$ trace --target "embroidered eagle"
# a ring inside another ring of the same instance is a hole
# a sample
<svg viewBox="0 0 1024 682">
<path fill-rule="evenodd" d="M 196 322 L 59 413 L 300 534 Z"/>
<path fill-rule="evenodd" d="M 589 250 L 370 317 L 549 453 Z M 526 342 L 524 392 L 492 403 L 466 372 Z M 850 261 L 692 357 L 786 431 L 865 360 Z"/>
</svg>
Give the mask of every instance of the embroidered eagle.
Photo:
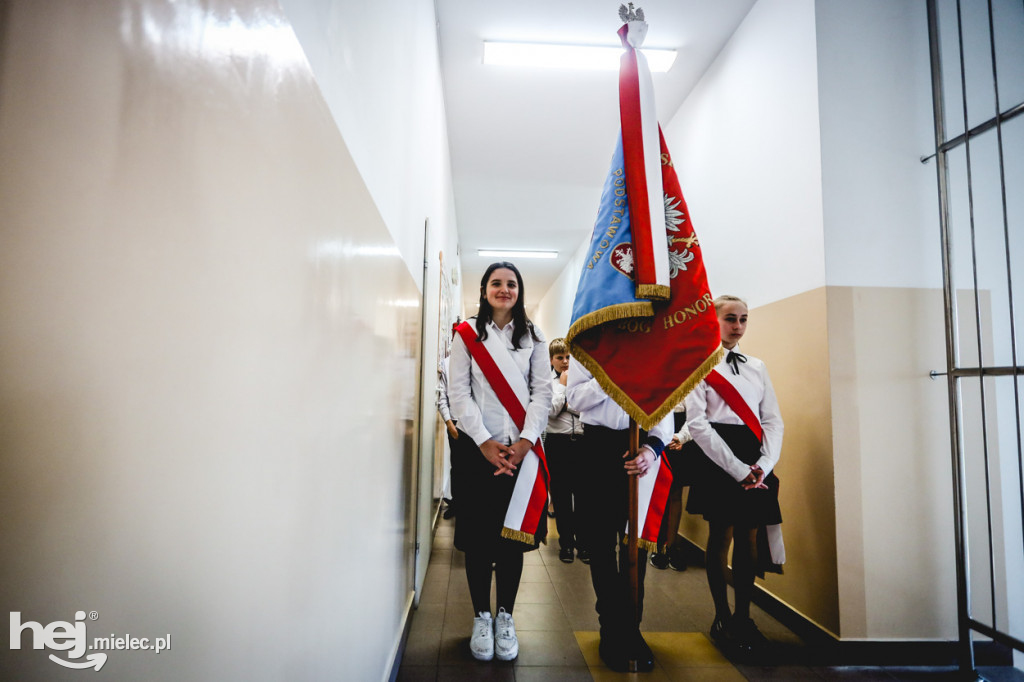
<svg viewBox="0 0 1024 682">
<path fill-rule="evenodd" d="M 620 5 L 619 12 L 619 16 L 622 21 L 627 23 L 633 21 L 644 21 L 645 19 L 642 8 L 636 8 L 634 11 L 634 4 L 630 1 L 627 5 Z"/>
</svg>

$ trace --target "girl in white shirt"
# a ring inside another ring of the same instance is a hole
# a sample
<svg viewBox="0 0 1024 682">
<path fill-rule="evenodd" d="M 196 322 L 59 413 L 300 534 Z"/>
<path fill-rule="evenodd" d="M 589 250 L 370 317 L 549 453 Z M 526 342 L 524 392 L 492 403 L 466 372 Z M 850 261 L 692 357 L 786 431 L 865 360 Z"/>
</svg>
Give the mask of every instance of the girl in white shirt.
<svg viewBox="0 0 1024 682">
<path fill-rule="evenodd" d="M 783 424 L 777 399 L 764 363 L 759 359 L 739 353 L 738 343 L 746 331 L 748 312 L 746 302 L 734 296 L 719 296 L 714 302 L 720 325 L 722 344 L 728 353 L 715 369 L 736 391 L 759 422 L 763 432 L 761 440 L 706 379 L 686 397 L 687 429 L 707 457 L 702 472 L 692 486 L 687 504 L 687 512 L 703 515 L 710 525 L 706 559 L 708 582 L 717 613 L 710 632 L 714 642 L 750 649 L 766 641 L 750 617 L 750 605 L 757 568 L 757 534 L 760 527 L 782 523 L 778 499 L 778 480 L 772 472 L 779 458 L 783 431 Z M 730 539 L 734 543 L 732 566 L 736 613 L 730 613 L 725 577 Z"/>
<path fill-rule="evenodd" d="M 523 566 L 523 552 L 533 550 L 546 535 L 546 515 L 542 513 L 539 528 L 528 531 L 535 537 L 532 546 L 502 536 L 503 525 L 519 472 L 519 467 L 547 425 L 552 390 L 547 346 L 541 333 L 526 317 L 521 274 L 512 263 L 501 262 L 490 265 L 481 280 L 479 314 L 467 321 L 476 328 L 477 340 L 508 356 L 501 358 L 506 373 L 519 373 L 516 382 L 525 381 L 530 394 L 522 431 L 514 423 L 459 333 L 455 334 L 450 355 L 448 397 L 452 414 L 457 421 L 459 436 L 454 442 L 453 467 L 460 470 L 459 510 L 456 516 L 455 547 L 465 553 L 465 568 L 475 616 L 470 645 L 473 656 L 479 660 L 513 660 L 519 652 L 512 615 Z M 490 592 L 492 565 L 496 581 L 496 618 L 491 618 Z"/>
</svg>

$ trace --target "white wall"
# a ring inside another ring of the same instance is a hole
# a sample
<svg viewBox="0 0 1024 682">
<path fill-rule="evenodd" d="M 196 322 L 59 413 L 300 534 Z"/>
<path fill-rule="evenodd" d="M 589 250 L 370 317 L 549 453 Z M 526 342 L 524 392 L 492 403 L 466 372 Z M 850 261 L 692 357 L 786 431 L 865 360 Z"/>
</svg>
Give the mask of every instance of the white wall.
<svg viewBox="0 0 1024 682">
<path fill-rule="evenodd" d="M 444 252 L 446 265 L 459 269 L 458 242 L 433 0 L 385 0 L 369 3 L 346 0 L 281 0 L 310 62 L 326 102 L 382 218 L 424 297 L 425 338 L 421 376 L 424 397 L 421 411 L 418 534 L 421 561 L 417 564 L 417 585 L 423 584 L 429 554 L 435 469 L 435 403 L 440 275 L 438 253 Z M 456 286 L 455 301 L 461 301 L 461 288 Z"/>
<path fill-rule="evenodd" d="M 307 55 L 325 99 L 367 187 L 415 278 L 422 271 L 424 218 L 430 217 L 434 250 L 444 247 L 453 255 L 457 239 L 434 7 L 432 0 L 381 0 L 369 3 L 352 0 L 280 0 Z"/>
<path fill-rule="evenodd" d="M 274 0 L 212 0 L 196 3 L 13 0 L 4 4 L 0 90 L 0 330 L 0 543 L 5 548 L 0 577 L 0 605 L 42 625 L 95 609 L 99 620 L 87 622 L 89 637 L 113 633 L 152 637 L 172 634 L 173 650 L 158 655 L 114 650 L 94 679 L 198 680 L 381 679 L 390 671 L 413 583 L 410 491 L 414 486 L 410 444 L 416 384 L 411 371 L 419 339 L 418 280 L 348 150 L 288 21 Z M 22 649 L 0 658 L 3 679 L 55 679 L 61 672 L 44 651 Z M 412 134 L 396 121 L 394 135 Z"/>
<path fill-rule="evenodd" d="M 564 270 L 560 274 L 538 305 L 537 310 L 532 319 L 544 332 L 548 339 L 565 336 L 568 331 L 571 321 L 572 308 L 580 276 L 587 257 L 587 252 L 590 242 L 589 234 L 573 254 Z"/>
<path fill-rule="evenodd" d="M 663 129 L 702 246 L 712 294 L 740 294 L 754 307 L 818 287 L 826 283 L 823 234 L 814 7 L 813 0 L 759 0 L 677 113 Z"/>
<path fill-rule="evenodd" d="M 944 334 L 941 312 L 941 283 L 935 167 L 919 161 L 934 148 L 926 9 L 921 3 L 873 1 L 853 5 L 836 0 L 818 0 L 816 7 L 827 284 L 863 288 L 864 294 L 854 293 L 854 319 L 837 319 L 830 308 L 830 332 L 850 336 L 833 340 L 832 358 L 836 477 L 836 492 L 841 630 L 845 639 L 956 638 L 953 521 L 946 502 L 951 492 L 945 383 L 928 380 L 927 370 L 944 366 Z M 914 348 L 914 359 L 890 368 L 885 358 L 893 345 Z M 933 291 L 922 295 L 872 294 L 876 287 Z M 889 570 L 895 555 L 916 567 L 912 572 Z M 869 313 L 865 301 L 882 302 Z M 922 573 L 931 576 L 926 585 L 916 578 Z M 906 309 L 887 309 L 901 300 Z"/>
<path fill-rule="evenodd" d="M 851 3 L 823 0 L 816 3 L 817 19 L 822 181 L 827 284 L 837 286 L 942 287 L 935 162 L 922 164 L 919 158 L 930 155 L 935 148 L 926 13 L 922 3 L 874 1 Z"/>
</svg>

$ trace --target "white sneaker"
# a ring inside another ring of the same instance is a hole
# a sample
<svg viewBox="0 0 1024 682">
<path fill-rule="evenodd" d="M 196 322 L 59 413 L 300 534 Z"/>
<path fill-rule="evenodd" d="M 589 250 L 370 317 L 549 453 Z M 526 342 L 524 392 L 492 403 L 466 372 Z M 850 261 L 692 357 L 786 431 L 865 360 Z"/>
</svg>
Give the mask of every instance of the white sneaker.
<svg viewBox="0 0 1024 682">
<path fill-rule="evenodd" d="M 516 658 L 519 650 L 518 641 L 512 616 L 503 609 L 505 608 L 500 608 L 495 621 L 495 641 L 494 645 L 496 656 L 500 661 L 510 661 Z"/>
<path fill-rule="evenodd" d="M 494 655 L 494 647 L 493 624 L 492 617 L 490 612 L 480 612 L 474 619 L 473 630 L 470 641 L 470 647 L 473 657 L 478 660 L 485 661 L 489 661 L 493 659 Z"/>
</svg>

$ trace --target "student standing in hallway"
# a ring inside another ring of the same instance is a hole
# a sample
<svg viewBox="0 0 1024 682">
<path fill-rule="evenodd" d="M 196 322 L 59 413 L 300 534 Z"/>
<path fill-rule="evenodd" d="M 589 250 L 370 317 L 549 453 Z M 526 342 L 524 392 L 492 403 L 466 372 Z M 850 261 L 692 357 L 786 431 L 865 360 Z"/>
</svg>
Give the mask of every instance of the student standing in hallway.
<svg viewBox="0 0 1024 682">
<path fill-rule="evenodd" d="M 545 447 L 551 478 L 551 497 L 558 534 L 560 560 L 566 563 L 573 563 L 577 549 L 582 562 L 586 563 L 590 560 L 584 549 L 578 547 L 574 506 L 574 498 L 579 470 L 583 464 L 582 453 L 582 442 L 583 428 L 578 412 L 569 405 L 566 396 L 570 352 L 564 338 L 556 338 L 548 343 L 552 369 L 557 375 L 552 381 L 552 398 L 545 439 Z"/>
<path fill-rule="evenodd" d="M 757 536 L 760 528 L 781 523 L 777 479 L 772 471 L 779 459 L 783 434 L 783 424 L 778 403 L 764 361 L 739 353 L 738 343 L 745 333 L 748 317 L 747 303 L 734 296 L 721 296 L 713 300 L 720 326 L 722 345 L 728 352 L 712 373 L 689 394 L 685 401 L 688 432 L 708 459 L 698 480 L 692 485 L 687 504 L 687 512 L 702 515 L 710 523 L 706 555 L 707 577 L 716 613 L 710 633 L 716 643 L 737 645 L 748 650 L 766 641 L 750 617 L 750 604 L 758 565 Z M 726 580 L 727 554 L 731 539 L 733 543 L 732 567 L 736 611 L 730 614 Z"/>
<path fill-rule="evenodd" d="M 457 451 L 455 445 L 458 435 L 457 425 L 451 414 L 448 396 L 448 380 L 450 356 L 445 356 L 438 371 L 438 383 L 436 403 L 437 409 L 445 425 L 451 459 L 449 474 L 449 495 L 446 508 L 443 514 L 443 519 L 451 519 L 457 511 L 456 497 L 458 486 L 457 476 L 459 472 L 455 458 Z M 456 324 L 451 331 L 455 332 Z"/>
<path fill-rule="evenodd" d="M 546 534 L 546 514 L 529 509 L 516 518 L 524 488 L 527 500 L 535 478 L 544 474 L 544 464 L 533 449 L 546 425 L 551 399 L 551 382 L 547 346 L 541 333 L 526 317 L 522 277 L 512 262 L 490 264 L 480 282 L 479 314 L 460 325 L 452 343 L 448 394 L 452 415 L 457 419 L 459 435 L 453 442 L 459 451 L 459 508 L 456 518 L 455 547 L 465 553 L 466 574 L 475 616 L 470 643 L 471 654 L 479 660 L 512 660 L 518 656 L 518 643 L 512 615 L 522 573 L 524 552 L 535 549 Z M 490 593 L 492 566 L 496 582 L 496 617 L 491 617 Z M 526 410 L 521 429 L 516 423 L 514 412 Z M 526 526 L 509 528 L 513 517 Z"/>
<path fill-rule="evenodd" d="M 628 476 L 645 476 L 673 435 L 673 418 L 671 412 L 649 432 L 642 431 L 638 456 L 627 461 L 629 445 L 629 416 L 604 391 L 590 372 L 573 357 L 570 362 L 567 392 L 569 403 L 577 409 L 584 425 L 583 454 L 576 497 L 579 525 L 577 533 L 582 548 L 590 553 L 590 567 L 600 625 L 600 655 L 605 664 L 614 671 L 626 672 L 630 661 L 636 661 L 638 672 L 653 670 L 653 654 L 639 631 L 643 602 L 643 590 L 647 553 L 643 548 L 638 551 L 638 613 L 633 618 L 627 552 L 620 540 L 628 523 Z"/>
</svg>

